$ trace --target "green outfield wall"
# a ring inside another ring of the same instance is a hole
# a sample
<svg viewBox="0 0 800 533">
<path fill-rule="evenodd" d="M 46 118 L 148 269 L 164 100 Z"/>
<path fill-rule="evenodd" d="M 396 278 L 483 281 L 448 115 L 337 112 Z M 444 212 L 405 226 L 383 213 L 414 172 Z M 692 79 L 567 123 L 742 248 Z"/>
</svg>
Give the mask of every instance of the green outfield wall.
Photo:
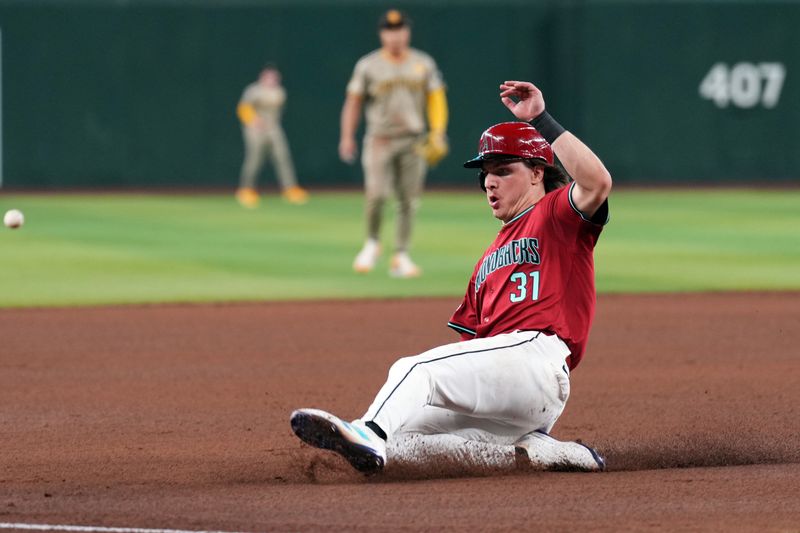
<svg viewBox="0 0 800 533">
<path fill-rule="evenodd" d="M 289 97 L 284 121 L 301 181 L 310 187 L 351 186 L 361 183 L 361 169 L 342 164 L 337 158 L 338 120 L 346 83 L 357 59 L 377 46 L 376 21 L 390 4 L 382 1 L 179 1 L 175 0 L 79 1 L 0 0 L 0 59 L 2 63 L 2 186 L 16 188 L 192 186 L 196 187 L 235 186 L 243 149 L 234 107 L 245 85 L 256 78 L 260 65 L 271 60 L 281 67 Z M 436 57 L 449 87 L 451 154 L 429 177 L 430 184 L 472 183 L 473 176 L 458 165 L 473 154 L 481 130 L 510 116 L 497 100 L 497 82 L 508 78 L 535 79 L 545 92 L 551 112 L 599 152 L 619 183 L 637 183 L 794 181 L 800 178 L 800 83 L 800 2 L 707 2 L 442 0 L 431 2 L 398 2 L 414 19 L 413 44 Z M 261 183 L 275 184 L 269 168 Z"/>
</svg>

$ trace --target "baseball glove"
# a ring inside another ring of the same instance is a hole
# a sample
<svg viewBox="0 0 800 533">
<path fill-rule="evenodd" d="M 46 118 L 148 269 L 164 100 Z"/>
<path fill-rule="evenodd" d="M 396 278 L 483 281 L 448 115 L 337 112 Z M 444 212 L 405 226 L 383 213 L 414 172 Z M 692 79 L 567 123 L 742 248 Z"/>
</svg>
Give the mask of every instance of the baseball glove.
<svg viewBox="0 0 800 533">
<path fill-rule="evenodd" d="M 444 134 L 431 132 L 424 141 L 417 146 L 417 153 L 426 160 L 429 166 L 434 166 L 440 162 L 449 152 L 449 147 L 447 139 Z"/>
</svg>

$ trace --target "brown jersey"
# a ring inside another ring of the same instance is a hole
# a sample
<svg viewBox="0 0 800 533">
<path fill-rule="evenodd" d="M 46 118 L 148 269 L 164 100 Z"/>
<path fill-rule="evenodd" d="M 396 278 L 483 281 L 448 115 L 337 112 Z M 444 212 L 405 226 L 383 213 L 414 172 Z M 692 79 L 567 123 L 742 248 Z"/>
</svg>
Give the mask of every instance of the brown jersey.
<svg viewBox="0 0 800 533">
<path fill-rule="evenodd" d="M 443 87 L 443 80 L 435 62 L 428 54 L 412 48 L 405 59 L 400 62 L 393 61 L 380 49 L 367 54 L 358 61 L 347 87 L 347 92 L 362 97 L 365 106 L 366 134 L 385 137 L 392 137 L 422 134 L 426 128 L 425 106 L 428 93 Z"/>
<path fill-rule="evenodd" d="M 240 102 L 250 104 L 266 126 L 274 126 L 280 123 L 281 114 L 286 98 L 286 92 L 282 86 L 268 86 L 255 82 L 246 87 L 242 96 Z"/>
</svg>

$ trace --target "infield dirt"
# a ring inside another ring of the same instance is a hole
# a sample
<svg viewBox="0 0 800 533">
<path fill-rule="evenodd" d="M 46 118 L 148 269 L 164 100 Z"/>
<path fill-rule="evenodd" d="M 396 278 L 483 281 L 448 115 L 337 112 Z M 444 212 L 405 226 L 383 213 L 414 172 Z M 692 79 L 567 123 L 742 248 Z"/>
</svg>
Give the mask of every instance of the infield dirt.
<svg viewBox="0 0 800 533">
<path fill-rule="evenodd" d="M 450 467 L 363 478 L 338 458 L 303 445 L 290 432 L 287 418 L 294 407 L 319 407 L 349 418 L 362 414 L 394 360 L 457 339 L 444 325 L 457 303 L 456 299 L 3 310 L 0 317 L 0 522 L 262 531 L 348 530 L 672 530 L 799 531 L 800 525 L 800 293 L 753 293 L 626 296 L 601 296 L 587 356 L 572 376 L 572 396 L 553 434 L 560 439 L 581 439 L 605 453 L 610 471 L 599 474 L 553 473 L 498 475 L 477 471 L 456 472 Z"/>
</svg>

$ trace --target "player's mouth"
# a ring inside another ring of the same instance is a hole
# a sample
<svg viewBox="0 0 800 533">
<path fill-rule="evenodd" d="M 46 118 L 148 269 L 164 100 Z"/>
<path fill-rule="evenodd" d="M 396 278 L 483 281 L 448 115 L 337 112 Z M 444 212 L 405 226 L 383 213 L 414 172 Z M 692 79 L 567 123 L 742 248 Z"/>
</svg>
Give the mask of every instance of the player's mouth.
<svg viewBox="0 0 800 533">
<path fill-rule="evenodd" d="M 499 199 L 496 195 L 492 194 L 487 196 L 487 199 L 489 204 L 492 209 L 497 209 L 499 205 Z"/>
</svg>

